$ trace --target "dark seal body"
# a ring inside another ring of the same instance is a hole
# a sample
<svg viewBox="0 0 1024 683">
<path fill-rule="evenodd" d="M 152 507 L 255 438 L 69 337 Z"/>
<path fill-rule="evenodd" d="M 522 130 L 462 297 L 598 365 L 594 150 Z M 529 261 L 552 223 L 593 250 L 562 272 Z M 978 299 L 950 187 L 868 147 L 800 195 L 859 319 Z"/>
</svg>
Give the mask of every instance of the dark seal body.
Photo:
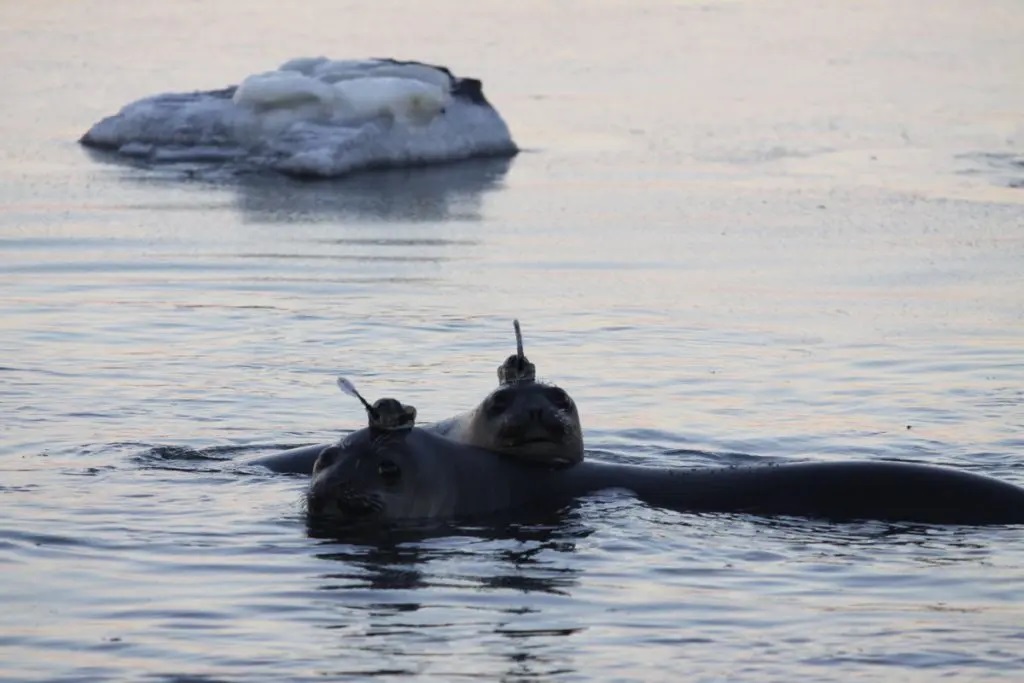
<svg viewBox="0 0 1024 683">
<path fill-rule="evenodd" d="M 332 445 L 328 443 L 320 443 L 307 446 L 298 447 L 272 454 L 255 458 L 249 460 L 244 464 L 265 467 L 274 472 L 284 474 L 312 474 L 314 465 L 320 453 L 326 448 Z"/>
<path fill-rule="evenodd" d="M 382 521 L 471 519 L 507 512 L 559 506 L 600 490 L 625 489 L 649 505 L 685 512 L 722 512 L 809 517 L 836 520 L 880 520 L 951 524 L 1024 524 L 1024 489 L 992 478 L 947 468 L 904 462 L 831 462 L 733 468 L 660 468 L 586 461 L 565 469 L 538 469 L 520 460 L 451 441 L 430 431 L 415 428 L 398 438 L 383 441 L 371 438 L 369 430 L 356 431 L 338 445 L 324 450 L 306 497 L 311 514 L 328 513 L 341 518 L 378 519 Z"/>
</svg>

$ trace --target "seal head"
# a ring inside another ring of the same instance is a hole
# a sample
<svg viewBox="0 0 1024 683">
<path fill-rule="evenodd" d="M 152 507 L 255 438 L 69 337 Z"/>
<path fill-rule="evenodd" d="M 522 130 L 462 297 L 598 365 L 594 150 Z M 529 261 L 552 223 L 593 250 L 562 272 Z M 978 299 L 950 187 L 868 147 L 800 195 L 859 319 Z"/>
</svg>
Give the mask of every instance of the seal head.
<svg viewBox="0 0 1024 683">
<path fill-rule="evenodd" d="M 340 443 L 328 446 L 321 451 L 313 469 L 313 476 L 307 492 L 307 509 L 310 514 L 318 518 L 345 522 L 413 518 L 431 518 L 445 513 L 443 492 L 446 488 L 439 482 L 432 485 L 430 466 L 425 468 L 405 441 L 406 431 L 380 431 L 367 428 L 353 433 Z"/>
<path fill-rule="evenodd" d="M 404 441 L 415 425 L 416 409 L 393 398 L 379 399 L 371 405 L 347 378 L 339 377 L 336 382 L 343 392 L 357 398 L 363 405 L 368 415 L 368 426 L 350 435 L 340 443 L 327 446 L 320 451 L 313 466 L 311 485 L 307 493 L 307 508 L 312 515 L 355 519 L 385 516 L 387 512 L 408 516 L 408 502 L 416 498 L 408 482 L 424 481 L 416 475 L 417 463 Z"/>
<path fill-rule="evenodd" d="M 562 468 L 579 463 L 584 459 L 582 432 L 578 411 L 574 402 L 564 390 L 556 386 L 536 381 L 536 367 L 524 354 L 519 320 L 513 320 L 518 351 L 506 359 L 497 369 L 499 386 L 472 410 L 431 426 L 433 431 L 455 441 L 512 457 L 532 465 Z"/>
<path fill-rule="evenodd" d="M 500 386 L 487 397 L 477 409 L 472 421 L 476 445 L 529 461 L 564 467 L 580 462 L 583 458 L 583 447 L 579 416 L 574 402 L 564 390 L 556 386 L 536 382 L 536 367 L 524 354 L 521 328 L 518 320 L 513 320 L 517 351 L 506 359 L 497 371 Z"/>
<path fill-rule="evenodd" d="M 469 418 L 466 440 L 474 445 L 534 463 L 566 468 L 583 460 L 583 444 L 579 414 L 573 399 L 560 387 L 540 382 L 530 381 L 503 385 L 489 394 L 473 412 Z"/>
</svg>

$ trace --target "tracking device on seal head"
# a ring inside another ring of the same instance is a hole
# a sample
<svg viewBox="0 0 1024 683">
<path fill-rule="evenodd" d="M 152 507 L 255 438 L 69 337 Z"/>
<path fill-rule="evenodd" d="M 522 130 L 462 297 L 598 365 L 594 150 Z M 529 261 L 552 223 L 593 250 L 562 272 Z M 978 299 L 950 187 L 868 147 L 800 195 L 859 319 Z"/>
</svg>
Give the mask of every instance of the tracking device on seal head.
<svg viewBox="0 0 1024 683">
<path fill-rule="evenodd" d="M 351 382 L 343 377 L 337 377 L 337 384 L 343 393 L 357 398 L 364 406 L 368 415 L 368 426 L 372 431 L 395 432 L 409 430 L 414 426 L 417 412 L 414 406 L 402 404 L 399 400 L 391 398 L 378 399 L 372 406 L 362 397 Z"/>
<path fill-rule="evenodd" d="M 517 346 L 517 353 L 508 357 L 497 371 L 500 386 L 519 383 L 534 382 L 536 378 L 536 372 L 535 365 L 528 360 L 524 355 L 521 331 L 519 320 L 513 320 Z"/>
</svg>

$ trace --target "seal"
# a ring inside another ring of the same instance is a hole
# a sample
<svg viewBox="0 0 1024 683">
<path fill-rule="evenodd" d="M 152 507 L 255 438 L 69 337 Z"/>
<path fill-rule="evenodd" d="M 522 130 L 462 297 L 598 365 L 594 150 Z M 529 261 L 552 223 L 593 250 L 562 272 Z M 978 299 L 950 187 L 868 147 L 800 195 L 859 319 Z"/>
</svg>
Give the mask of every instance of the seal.
<svg viewBox="0 0 1024 683">
<path fill-rule="evenodd" d="M 368 427 L 352 433 L 340 443 L 321 449 L 307 493 L 307 510 L 311 521 L 333 523 L 473 520 L 500 514 L 560 507 L 589 494 L 608 489 L 624 489 L 649 505 L 684 512 L 742 513 L 766 516 L 793 516 L 841 521 L 876 520 L 944 524 L 1024 524 L 1024 489 L 986 476 L 937 466 L 904 462 L 808 462 L 784 465 L 731 468 L 674 469 L 587 461 L 568 468 L 537 468 L 519 459 L 452 441 L 432 431 L 414 427 L 385 433 Z"/>
<path fill-rule="evenodd" d="M 534 382 L 500 387 L 490 394 L 473 410 L 432 426 L 432 430 L 457 442 L 506 455 L 533 464 L 561 468 L 582 462 L 584 454 L 581 424 L 575 403 L 565 391 L 557 386 Z"/>
<path fill-rule="evenodd" d="M 492 459 L 496 457 L 515 464 L 525 472 L 537 472 L 520 459 L 452 441 L 433 431 L 415 428 L 415 409 L 394 399 L 381 399 L 371 406 L 346 379 L 339 378 L 338 384 L 345 392 L 358 398 L 367 411 L 369 426 L 351 434 L 339 443 L 322 448 L 316 460 L 307 496 L 307 510 L 314 519 L 334 519 L 342 521 L 385 520 L 437 520 L 492 513 L 518 506 L 506 487 L 488 487 L 482 495 L 468 494 L 478 476 L 488 482 L 494 476 Z M 460 455 L 453 460 L 451 448 Z"/>
<path fill-rule="evenodd" d="M 497 369 L 499 385 L 473 409 L 421 428 L 462 444 L 500 453 L 536 466 L 561 468 L 579 463 L 585 458 L 581 422 L 576 404 L 566 391 L 556 385 L 537 381 L 535 365 L 525 357 L 519 320 L 513 320 L 517 346 L 516 353 L 508 357 Z M 260 465 L 278 473 L 311 474 L 317 457 L 329 443 L 296 448 L 251 460 L 248 464 Z M 347 394 L 358 395 L 342 384 L 348 380 L 338 379 L 339 387 Z"/>
<path fill-rule="evenodd" d="M 499 386 L 473 409 L 428 427 L 434 432 L 464 444 L 504 454 L 528 463 L 558 468 L 571 466 L 583 461 L 584 453 L 581 423 L 575 402 L 564 389 L 555 385 L 536 381 L 536 367 L 525 357 L 519 320 L 513 320 L 518 352 L 507 358 L 497 371 Z"/>
</svg>

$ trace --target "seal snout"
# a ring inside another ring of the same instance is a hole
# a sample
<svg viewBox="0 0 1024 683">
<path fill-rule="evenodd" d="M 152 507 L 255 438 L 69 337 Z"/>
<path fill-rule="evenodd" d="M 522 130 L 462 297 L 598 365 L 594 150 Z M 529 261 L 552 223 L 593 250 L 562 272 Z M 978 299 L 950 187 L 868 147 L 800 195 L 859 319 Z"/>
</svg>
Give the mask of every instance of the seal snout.
<svg viewBox="0 0 1024 683">
<path fill-rule="evenodd" d="M 545 410 L 541 408 L 532 408 L 527 411 L 527 416 L 529 421 L 536 422 L 541 422 L 545 420 Z"/>
<path fill-rule="evenodd" d="M 348 482 L 338 482 L 330 481 L 328 477 L 314 482 L 307 495 L 307 508 L 310 514 L 330 516 L 335 515 L 346 517 L 363 517 L 381 513 L 384 509 L 384 502 L 378 495 L 361 491 L 357 489 Z"/>
<path fill-rule="evenodd" d="M 565 437 L 568 431 L 567 427 L 562 419 L 551 411 L 541 407 L 525 410 L 519 419 L 510 419 L 505 422 L 498 431 L 498 437 L 508 445 L 522 445 L 534 443 L 560 443 Z"/>
</svg>

